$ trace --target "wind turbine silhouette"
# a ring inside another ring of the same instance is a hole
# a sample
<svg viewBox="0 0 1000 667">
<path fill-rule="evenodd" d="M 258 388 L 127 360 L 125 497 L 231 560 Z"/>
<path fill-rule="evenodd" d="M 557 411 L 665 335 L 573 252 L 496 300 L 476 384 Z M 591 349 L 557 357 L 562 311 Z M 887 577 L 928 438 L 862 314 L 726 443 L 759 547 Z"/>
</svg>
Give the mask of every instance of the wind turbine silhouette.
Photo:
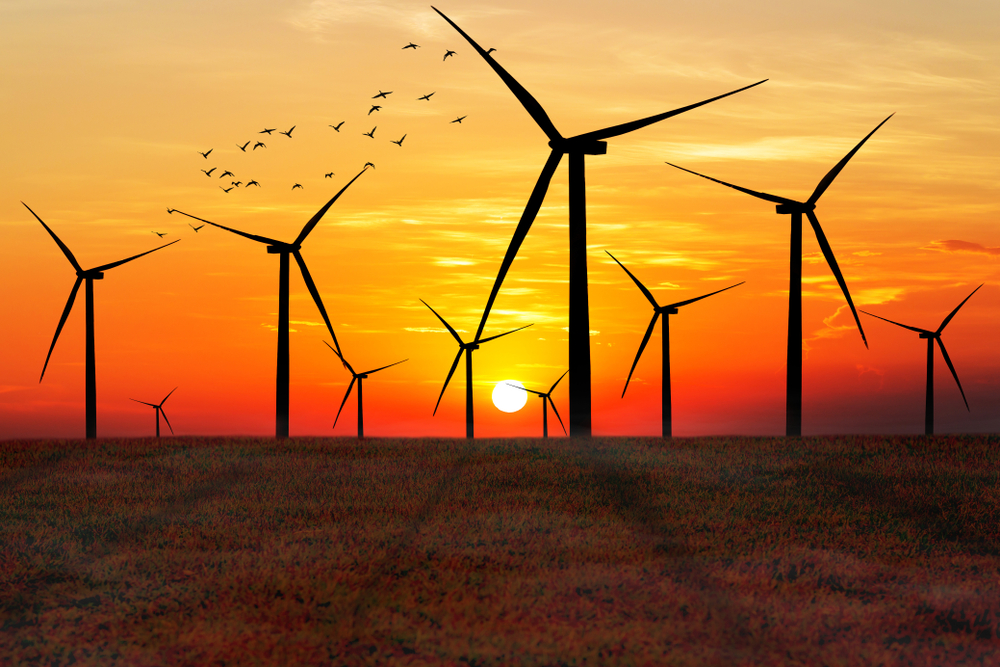
<svg viewBox="0 0 1000 667">
<path fill-rule="evenodd" d="M 56 343 L 71 310 L 81 284 L 85 281 L 86 317 L 85 380 L 85 430 L 87 439 L 97 438 L 96 376 L 95 336 L 94 329 L 94 302 L 93 281 L 104 279 L 104 272 L 129 262 L 140 257 L 178 242 L 177 240 L 131 257 L 90 269 L 83 269 L 69 249 L 27 204 L 22 203 L 43 226 L 60 248 L 78 274 L 58 324 L 40 376 L 40 384 L 43 378 Z"/>
<path fill-rule="evenodd" d="M 168 419 L 162 406 L 173 392 L 176 391 L 176 387 L 158 404 L 154 404 L 134 399 L 129 399 L 155 408 L 156 416 L 156 437 L 160 438 L 160 427 L 159 418 L 161 413 L 172 434 L 174 433 Z"/>
<path fill-rule="evenodd" d="M 513 235 L 487 303 L 477 337 L 481 332 L 498 292 L 518 250 L 533 223 L 547 191 L 550 181 L 564 154 L 569 156 L 569 274 L 569 365 L 572 376 L 569 381 L 570 436 L 591 436 L 591 389 L 589 304 L 587 270 L 585 155 L 604 155 L 608 151 L 605 139 L 620 136 L 761 84 L 766 80 L 687 106 L 656 115 L 567 138 L 561 135 L 536 99 L 467 34 L 439 10 L 432 8 L 462 35 L 499 76 L 548 138 L 551 151 Z"/>
<path fill-rule="evenodd" d="M 927 366 L 925 412 L 925 435 L 932 435 L 934 431 L 934 402 L 933 379 L 934 353 L 934 344 L 936 340 L 944 359 L 959 388 L 967 409 L 971 411 L 956 371 L 952 363 L 941 338 L 944 329 L 960 309 L 983 284 L 981 284 L 971 293 L 946 317 L 935 331 L 931 331 L 907 325 L 884 318 L 862 310 L 861 312 L 901 327 L 918 333 L 920 339 L 927 339 Z"/>
<path fill-rule="evenodd" d="M 337 200 L 368 168 L 364 168 L 320 209 L 306 224 L 293 242 L 288 243 L 230 228 L 174 209 L 178 213 L 266 245 L 268 254 L 279 254 L 279 281 L 278 336 L 276 385 L 276 417 L 275 428 L 276 438 L 288 438 L 289 429 L 289 255 L 294 256 L 306 285 L 338 349 L 339 345 L 320 295 L 310 274 L 301 253 L 301 245 L 327 211 Z"/>
<path fill-rule="evenodd" d="M 630 277 L 653 307 L 654 313 L 640 345 L 623 389 L 622 396 L 623 398 L 635 368 L 652 334 L 658 318 L 663 315 L 661 334 L 662 356 L 661 387 L 661 433 L 663 438 L 672 437 L 672 408 L 669 333 L 669 316 L 677 314 L 679 308 L 693 303 L 743 284 L 745 280 L 730 286 L 701 296 L 663 306 L 660 306 L 646 287 L 618 260 L 609 252 L 605 251 Z"/>
<path fill-rule="evenodd" d="M 354 385 L 357 380 L 358 388 L 357 396 L 358 404 L 357 413 L 358 439 L 364 439 L 363 404 L 363 380 L 367 378 L 371 374 L 402 363 L 409 360 L 405 359 L 373 370 L 364 371 L 360 373 L 354 371 L 353 367 L 346 361 L 341 352 L 334 348 L 324 341 L 325 344 L 339 357 L 343 364 L 352 374 L 352 379 L 349 385 L 337 414 L 333 427 L 335 428 L 340 415 Z"/>
<path fill-rule="evenodd" d="M 473 394 L 472 352 L 479 349 L 480 344 L 485 343 L 532 326 L 531 324 L 500 334 L 485 338 L 480 337 L 481 333 L 477 333 L 473 341 L 465 343 L 452 326 L 426 302 L 420 299 L 443 324 L 459 344 L 459 350 L 446 378 L 434 410 L 435 415 L 445 391 L 458 365 L 463 353 L 466 355 L 466 438 L 470 439 L 474 438 Z"/>
<path fill-rule="evenodd" d="M 548 439 L 547 418 L 547 404 L 551 404 L 554 412 L 566 434 L 566 429 L 556 408 L 555 404 L 551 398 L 551 394 L 561 380 L 570 370 L 566 370 L 550 388 L 548 392 L 540 392 L 507 382 L 508 385 L 527 392 L 535 394 L 542 399 L 543 411 L 543 437 Z"/>
<path fill-rule="evenodd" d="M 759 199 L 776 203 L 776 214 L 791 216 L 790 262 L 789 275 L 789 310 L 786 367 L 786 436 L 801 436 L 802 388 L 802 301 L 801 278 L 803 213 L 807 216 L 823 254 L 842 291 L 851 310 L 866 348 L 868 344 L 856 309 L 830 245 L 820 225 L 814 210 L 819 199 L 850 160 L 871 136 L 895 114 L 891 114 L 866 136 L 826 174 L 806 201 L 802 202 L 737 186 L 678 166 L 668 162 L 670 166 L 743 192 Z"/>
</svg>

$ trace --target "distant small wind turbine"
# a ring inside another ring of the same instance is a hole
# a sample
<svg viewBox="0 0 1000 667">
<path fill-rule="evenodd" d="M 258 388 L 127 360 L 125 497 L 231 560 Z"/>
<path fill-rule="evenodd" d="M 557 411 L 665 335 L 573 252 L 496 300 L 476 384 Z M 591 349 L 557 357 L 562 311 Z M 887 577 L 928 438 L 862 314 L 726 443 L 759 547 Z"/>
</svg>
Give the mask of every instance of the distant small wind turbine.
<svg viewBox="0 0 1000 667">
<path fill-rule="evenodd" d="M 936 341 L 941 351 L 942 355 L 958 386 L 968 411 L 971 411 L 963 389 L 953 364 L 946 350 L 941 337 L 944 329 L 960 309 L 983 284 L 981 284 L 960 303 L 942 322 L 936 331 L 931 331 L 899 323 L 873 314 L 863 310 L 861 312 L 898 326 L 919 333 L 919 338 L 927 340 L 927 362 L 925 408 L 925 435 L 934 435 L 934 401 L 933 378 L 934 354 L 934 342 Z"/>
<path fill-rule="evenodd" d="M 548 392 L 541 392 L 533 390 L 514 384 L 507 382 L 508 385 L 527 392 L 535 394 L 542 399 L 543 411 L 543 437 L 548 439 L 547 418 L 547 404 L 550 403 L 564 431 L 564 434 L 568 434 L 555 405 L 551 397 L 552 393 L 558 384 L 569 371 L 567 369 L 556 381 L 550 388 Z"/>
<path fill-rule="evenodd" d="M 340 415 L 347 400 L 356 380 L 358 389 L 357 394 L 358 407 L 357 408 L 357 425 L 358 439 L 364 439 L 363 404 L 363 380 L 367 378 L 371 374 L 402 363 L 409 360 L 405 359 L 373 370 L 364 371 L 360 373 L 354 371 L 353 367 L 346 360 L 340 352 L 324 341 L 324 342 L 340 359 L 343 364 L 352 374 L 352 379 L 345 394 L 335 419 L 334 428 L 335 428 Z"/>
<path fill-rule="evenodd" d="M 176 387 L 158 404 L 154 404 L 134 399 L 129 399 L 154 408 L 155 408 L 156 418 L 156 438 L 160 438 L 160 427 L 159 418 L 161 413 L 172 434 L 174 433 L 167 417 L 163 409 L 163 405 L 173 392 L 178 388 Z"/>
</svg>

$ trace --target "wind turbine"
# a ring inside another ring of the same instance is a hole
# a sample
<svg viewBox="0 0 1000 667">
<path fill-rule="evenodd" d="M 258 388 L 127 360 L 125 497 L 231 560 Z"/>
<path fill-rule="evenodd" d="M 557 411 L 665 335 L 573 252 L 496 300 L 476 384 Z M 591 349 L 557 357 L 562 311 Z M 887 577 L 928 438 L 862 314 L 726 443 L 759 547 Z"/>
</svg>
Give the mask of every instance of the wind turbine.
<svg viewBox="0 0 1000 667">
<path fill-rule="evenodd" d="M 801 436 L 802 379 L 802 297 L 801 284 L 802 244 L 802 215 L 807 215 L 823 254 L 842 291 L 851 310 L 866 348 L 868 344 L 856 309 L 830 245 L 820 225 L 814 210 L 819 199 L 850 160 L 871 136 L 895 114 L 891 114 L 866 136 L 839 162 L 824 176 L 808 199 L 802 202 L 737 186 L 678 166 L 668 162 L 671 166 L 748 194 L 759 199 L 776 203 L 776 214 L 791 216 L 790 262 L 789 277 L 789 307 L 786 370 L 786 436 Z"/>
<path fill-rule="evenodd" d="M 267 253 L 279 255 L 278 339 L 276 385 L 276 421 L 275 426 L 276 438 L 288 438 L 289 429 L 289 255 L 294 256 L 304 281 L 339 351 L 339 346 L 329 318 L 318 291 L 301 254 L 301 245 L 327 211 L 347 189 L 356 180 L 366 171 L 367 166 L 325 204 L 305 225 L 294 241 L 288 243 L 230 228 L 174 209 L 175 212 L 258 242 L 267 245 Z"/>
<path fill-rule="evenodd" d="M 447 376 L 435 407 L 433 414 L 437 411 L 444 393 L 458 365 L 463 353 L 466 355 L 466 438 L 474 438 L 473 395 L 472 351 L 479 349 L 480 344 L 485 343 L 532 326 L 531 324 L 500 334 L 485 338 L 480 338 L 479 332 L 474 340 L 468 343 L 464 342 L 452 326 L 428 304 L 423 299 L 419 300 L 430 309 L 444 325 L 459 344 L 459 350 Z"/>
<path fill-rule="evenodd" d="M 155 408 L 156 416 L 156 437 L 160 438 L 160 425 L 159 418 L 161 413 L 172 434 L 174 433 L 168 419 L 162 406 L 173 392 L 176 391 L 176 387 L 158 404 L 154 404 L 134 399 L 129 399 Z"/>
<path fill-rule="evenodd" d="M 554 412 L 566 434 L 566 429 L 556 408 L 555 404 L 551 398 L 551 394 L 561 380 L 570 370 L 566 370 L 556 381 L 550 388 L 548 392 L 543 393 L 535 390 L 528 389 L 519 385 L 514 384 L 507 382 L 508 385 L 527 392 L 535 394 L 542 399 L 543 411 L 543 437 L 548 439 L 547 418 L 547 405 L 551 404 Z"/>
<path fill-rule="evenodd" d="M 352 379 L 349 385 L 337 414 L 334 425 L 335 427 L 344 406 L 356 381 L 358 386 L 357 398 L 358 402 L 357 414 L 358 422 L 358 439 L 364 439 L 363 404 L 363 380 L 367 378 L 371 374 L 402 363 L 409 360 L 406 359 L 372 370 L 357 373 L 338 350 L 334 348 L 324 341 L 324 342 L 340 359 L 344 365 L 352 374 Z"/>
<path fill-rule="evenodd" d="M 766 80 L 687 106 L 656 115 L 567 138 L 561 135 L 536 99 L 467 34 L 439 10 L 432 8 L 464 37 L 499 76 L 548 138 L 551 151 L 513 235 L 487 303 L 477 337 L 481 332 L 504 279 L 541 206 L 551 179 L 564 153 L 569 157 L 569 365 L 572 376 L 569 381 L 570 434 L 575 437 L 591 436 L 591 393 L 589 304 L 587 270 L 585 155 L 605 155 L 608 144 L 603 140 L 622 135 L 761 84 Z"/>
<path fill-rule="evenodd" d="M 730 286 L 701 296 L 663 306 L 660 306 L 646 287 L 618 260 L 609 252 L 605 251 L 630 277 L 653 307 L 654 313 L 637 352 L 622 392 L 623 398 L 635 368 L 652 334 L 658 318 L 663 315 L 661 334 L 662 356 L 661 387 L 661 433 L 663 438 L 672 437 L 672 419 L 671 382 L 669 336 L 669 316 L 678 314 L 678 309 L 719 293 L 743 284 L 745 280 Z"/>
<path fill-rule="evenodd" d="M 85 296 L 86 302 L 85 385 L 85 413 L 86 439 L 97 438 L 96 369 L 94 322 L 94 302 L 93 281 L 104 279 L 104 272 L 129 262 L 140 257 L 178 242 L 178 240 L 128 258 L 86 270 L 82 268 L 69 249 L 31 208 L 21 202 L 43 226 L 52 237 L 76 271 L 77 277 L 57 327 L 40 376 L 40 384 L 44 377 L 45 371 L 59 336 L 72 308 L 81 283 L 86 282 Z"/>
<path fill-rule="evenodd" d="M 967 400 L 957 374 L 944 345 L 941 336 L 944 329 L 960 309 L 983 284 L 981 284 L 960 303 L 942 322 L 936 331 L 931 331 L 899 323 L 862 310 L 861 312 L 901 327 L 919 333 L 919 338 L 927 340 L 927 366 L 925 412 L 925 435 L 932 435 L 934 431 L 934 393 L 933 388 L 934 342 L 936 341 L 941 351 L 943 357 L 959 388 L 967 409 L 970 410 Z"/>
</svg>

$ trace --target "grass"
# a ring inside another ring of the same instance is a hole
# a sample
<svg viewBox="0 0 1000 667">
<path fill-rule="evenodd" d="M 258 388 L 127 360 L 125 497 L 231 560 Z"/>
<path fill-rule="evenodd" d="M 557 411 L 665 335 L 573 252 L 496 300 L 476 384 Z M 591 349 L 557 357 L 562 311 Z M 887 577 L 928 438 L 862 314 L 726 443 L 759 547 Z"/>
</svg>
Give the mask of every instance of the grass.
<svg viewBox="0 0 1000 667">
<path fill-rule="evenodd" d="M 707 438 L 665 440 L 650 438 L 459 440 L 182 438 L 129 440 L 0 442 L 0 665 L 265 665 L 269 664 L 424 665 L 890 665 L 995 664 L 1000 656 L 1000 437 Z"/>
</svg>

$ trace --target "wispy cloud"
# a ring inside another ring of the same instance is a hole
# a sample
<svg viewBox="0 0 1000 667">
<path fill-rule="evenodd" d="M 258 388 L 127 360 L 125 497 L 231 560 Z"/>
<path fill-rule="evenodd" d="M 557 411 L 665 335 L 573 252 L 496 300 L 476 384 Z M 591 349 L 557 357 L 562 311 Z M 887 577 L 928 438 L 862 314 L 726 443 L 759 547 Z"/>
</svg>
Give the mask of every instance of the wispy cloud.
<svg viewBox="0 0 1000 667">
<path fill-rule="evenodd" d="M 987 247 L 977 243 L 959 240 L 936 240 L 921 248 L 923 250 L 931 250 L 949 253 L 966 253 L 983 254 L 994 257 L 1000 256 L 1000 247 Z"/>
</svg>

